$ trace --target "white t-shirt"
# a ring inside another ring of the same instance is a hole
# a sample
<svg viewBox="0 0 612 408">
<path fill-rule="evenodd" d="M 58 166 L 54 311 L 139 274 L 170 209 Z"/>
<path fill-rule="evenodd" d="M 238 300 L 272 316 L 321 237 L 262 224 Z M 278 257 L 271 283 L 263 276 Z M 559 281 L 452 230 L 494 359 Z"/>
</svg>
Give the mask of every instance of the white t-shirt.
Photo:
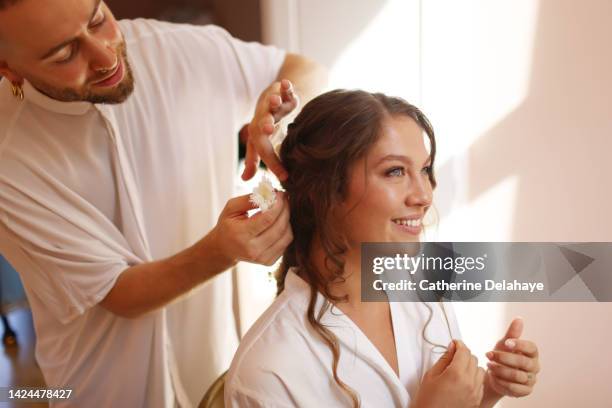
<svg viewBox="0 0 612 408">
<path fill-rule="evenodd" d="M 0 251 L 20 273 L 32 308 L 37 336 L 36 357 L 49 387 L 68 387 L 74 390 L 69 406 L 129 407 L 195 406 L 216 377 L 227 368 L 238 342 L 232 304 L 232 274 L 222 274 L 170 306 L 131 320 L 118 317 L 98 305 L 124 270 L 130 266 L 170 256 L 195 243 L 213 227 L 226 201 L 232 196 L 237 164 L 237 130 L 251 118 L 259 94 L 275 80 L 286 54 L 279 49 L 236 40 L 221 28 L 170 24 L 149 20 L 121 21 L 135 80 L 135 92 L 125 103 L 117 105 L 95 105 L 85 102 L 63 103 L 46 97 L 26 82 L 24 102 L 13 97 L 7 80 L 0 82 Z"/>
<path fill-rule="evenodd" d="M 225 385 L 225 405 L 231 407 L 350 407 L 353 403 L 337 384 L 332 375 L 332 352 L 308 321 L 306 315 L 310 293 L 309 285 L 291 270 L 287 274 L 284 291 L 248 332 L 242 341 L 232 363 Z M 439 358 L 445 350 L 423 340 L 422 331 L 430 315 L 425 303 L 390 302 L 399 369 L 399 378 L 378 350 L 355 324 L 337 308 L 328 309 L 321 321 L 338 337 L 341 354 L 337 371 L 339 378 L 358 393 L 362 407 L 407 407 L 417 391 L 423 375 Z M 426 302 L 434 313 L 424 335 L 435 345 L 447 346 L 452 339 L 460 336 L 455 314 L 449 303 Z M 315 309 L 315 317 L 323 304 L 323 297 L 319 292 Z M 448 325 L 442 309 L 446 310 Z"/>
</svg>

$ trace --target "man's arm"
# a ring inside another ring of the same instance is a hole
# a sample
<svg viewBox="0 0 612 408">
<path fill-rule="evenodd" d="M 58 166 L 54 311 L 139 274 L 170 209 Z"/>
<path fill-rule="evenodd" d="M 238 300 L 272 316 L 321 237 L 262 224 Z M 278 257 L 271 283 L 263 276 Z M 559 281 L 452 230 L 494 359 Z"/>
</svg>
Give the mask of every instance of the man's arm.
<svg viewBox="0 0 612 408">
<path fill-rule="evenodd" d="M 272 208 L 264 213 L 260 212 L 250 218 L 245 213 L 254 207 L 249 201 L 248 196 L 237 197 L 229 201 L 212 231 L 194 245 L 167 259 L 133 266 L 125 270 L 119 277 L 114 286 L 99 305 L 120 317 L 133 318 L 162 307 L 206 281 L 228 269 L 238 261 L 246 261 L 268 265 L 272 265 L 281 255 L 293 238 L 289 224 L 289 211 L 284 195 L 278 192 L 276 202 Z"/>
<path fill-rule="evenodd" d="M 163 260 L 136 265 L 125 270 L 119 277 L 114 286 L 108 294 L 99 304 L 119 317 L 134 318 L 150 311 L 164 306 L 204 282 L 232 266 L 233 262 L 214 249 L 214 242 L 207 236 L 191 247 L 175 255 Z"/>
<path fill-rule="evenodd" d="M 327 87 L 328 75 L 326 68 L 319 64 L 307 58 L 300 55 L 288 53 L 280 70 L 276 81 L 287 79 L 293 84 L 301 100 L 301 104 L 305 104 L 320 93 Z"/>
</svg>

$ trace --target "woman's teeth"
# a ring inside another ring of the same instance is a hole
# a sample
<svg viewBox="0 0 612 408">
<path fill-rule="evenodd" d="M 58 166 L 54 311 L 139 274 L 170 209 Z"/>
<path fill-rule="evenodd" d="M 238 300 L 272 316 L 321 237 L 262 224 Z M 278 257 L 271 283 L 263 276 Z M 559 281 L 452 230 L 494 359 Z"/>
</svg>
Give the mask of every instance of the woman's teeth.
<svg viewBox="0 0 612 408">
<path fill-rule="evenodd" d="M 412 220 L 404 219 L 396 219 L 391 221 L 399 225 L 409 226 L 413 227 L 417 227 L 421 226 L 421 219 L 410 219 Z"/>
</svg>

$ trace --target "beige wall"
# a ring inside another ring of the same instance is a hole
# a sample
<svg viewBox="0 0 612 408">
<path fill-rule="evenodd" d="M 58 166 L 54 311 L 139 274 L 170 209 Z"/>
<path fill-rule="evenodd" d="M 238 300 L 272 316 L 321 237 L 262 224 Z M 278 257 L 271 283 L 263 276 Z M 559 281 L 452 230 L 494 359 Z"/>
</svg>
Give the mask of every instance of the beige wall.
<svg viewBox="0 0 612 408">
<path fill-rule="evenodd" d="M 441 148 L 446 159 L 440 170 L 440 182 L 442 195 L 448 201 L 440 203 L 443 221 L 451 226 L 441 231 L 441 238 L 473 240 L 544 241 L 612 241 L 612 191 L 610 187 L 612 140 L 612 60 L 608 40 L 612 35 L 612 2 L 605 0 L 480 1 L 455 2 L 428 0 L 423 10 L 423 106 L 438 127 Z M 502 407 L 544 407 L 609 406 L 611 397 L 612 355 L 605 346 L 612 343 L 612 303 L 509 303 L 500 309 L 501 315 L 495 325 L 501 330 L 514 316 L 524 316 L 526 324 L 524 336 L 539 343 L 543 370 L 535 393 L 527 400 L 506 400 Z M 474 324 L 466 335 L 476 344 L 490 328 Z M 464 308 L 464 321 L 481 314 L 489 305 L 475 305 Z M 466 142 L 455 142 L 458 137 Z"/>
</svg>

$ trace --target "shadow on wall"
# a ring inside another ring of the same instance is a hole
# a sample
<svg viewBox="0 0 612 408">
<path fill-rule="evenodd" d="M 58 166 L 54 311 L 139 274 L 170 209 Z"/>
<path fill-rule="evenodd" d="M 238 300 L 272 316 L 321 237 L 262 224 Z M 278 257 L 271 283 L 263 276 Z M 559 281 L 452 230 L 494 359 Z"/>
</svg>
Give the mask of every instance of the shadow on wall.
<svg viewBox="0 0 612 408">
<path fill-rule="evenodd" d="M 518 176 L 518 185 L 511 237 L 512 241 L 609 241 L 612 233 L 612 217 L 606 215 L 612 206 L 612 190 L 607 179 L 612 173 L 612 162 L 608 159 L 612 149 L 610 108 L 612 104 L 612 55 L 609 51 L 609 40 L 612 36 L 612 26 L 609 18 L 612 14 L 612 2 L 605 0 L 592 0 L 581 3 L 579 8 L 573 0 L 542 0 L 538 19 L 530 84 L 527 97 L 520 106 L 476 141 L 469 151 L 469 200 L 473 201 L 508 176 Z"/>
<path fill-rule="evenodd" d="M 609 178 L 612 173 L 612 161 L 609 157 L 612 150 L 612 122 L 610 114 L 612 103 L 612 54 L 609 50 L 609 40 L 612 36 L 612 2 L 605 0 L 593 0 L 577 3 L 572 0 L 542 0 L 540 4 L 528 94 L 523 103 L 478 139 L 470 148 L 468 169 L 469 201 L 473 202 L 507 177 L 516 176 L 518 180 L 510 241 L 610 241 L 612 236 L 612 218 L 609 214 L 612 203 L 612 193 Z M 612 311 L 609 303 L 508 303 L 506 309 L 505 322 L 518 315 L 527 316 L 525 337 L 539 344 L 542 369 L 534 394 L 527 399 L 508 399 L 502 403 L 504 407 L 577 406 L 609 406 L 609 379 L 612 374 L 612 359 L 607 351 L 612 340 Z M 453 170 L 445 168 L 440 171 L 445 174 Z"/>
<path fill-rule="evenodd" d="M 303 41 L 299 48 L 304 50 L 304 39 L 313 44 L 327 44 L 323 47 L 319 46 L 315 47 L 317 52 L 317 61 L 328 67 L 333 67 L 337 60 L 350 45 L 370 24 L 387 5 L 388 0 L 382 0 L 361 2 L 356 6 L 354 0 L 337 0 L 326 2 L 319 7 L 313 7 L 306 1 L 299 1 L 299 20 L 310 22 L 316 21 L 321 23 L 315 24 L 304 24 L 300 29 L 300 37 Z M 350 9 L 350 19 L 344 18 Z M 338 21 L 332 16 L 342 16 Z"/>
</svg>

